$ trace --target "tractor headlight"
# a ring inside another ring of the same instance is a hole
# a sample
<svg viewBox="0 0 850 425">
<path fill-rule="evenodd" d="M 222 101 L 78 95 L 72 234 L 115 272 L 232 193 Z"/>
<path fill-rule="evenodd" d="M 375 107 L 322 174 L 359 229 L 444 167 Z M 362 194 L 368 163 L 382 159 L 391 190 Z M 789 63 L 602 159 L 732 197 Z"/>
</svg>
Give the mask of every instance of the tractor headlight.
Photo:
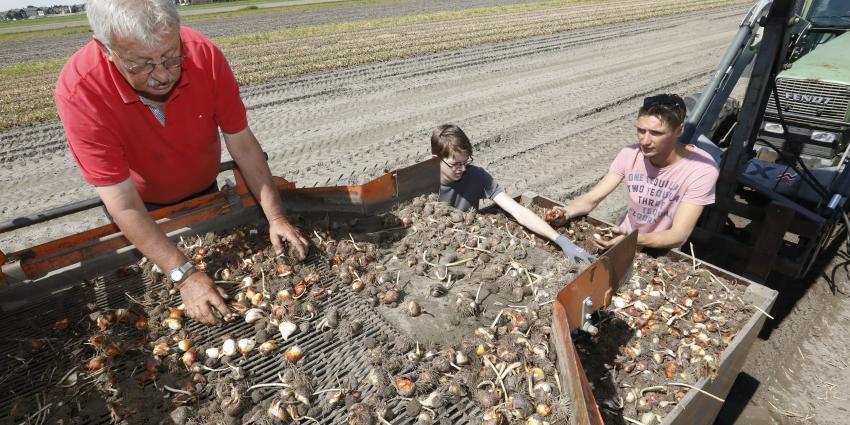
<svg viewBox="0 0 850 425">
<path fill-rule="evenodd" d="M 764 131 L 777 134 L 783 134 L 784 132 L 782 125 L 778 123 L 766 122 L 764 125 Z"/>
<path fill-rule="evenodd" d="M 832 143 L 838 138 L 836 133 L 821 131 L 813 131 L 811 135 L 811 140 L 814 141 L 824 143 Z"/>
</svg>

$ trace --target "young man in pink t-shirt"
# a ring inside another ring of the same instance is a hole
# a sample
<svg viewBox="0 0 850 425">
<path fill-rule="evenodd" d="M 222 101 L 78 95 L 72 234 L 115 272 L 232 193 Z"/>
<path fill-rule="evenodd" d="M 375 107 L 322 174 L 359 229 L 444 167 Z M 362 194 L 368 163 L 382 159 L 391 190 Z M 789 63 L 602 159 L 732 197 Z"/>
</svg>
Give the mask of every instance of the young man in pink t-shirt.
<svg viewBox="0 0 850 425">
<path fill-rule="evenodd" d="M 587 215 L 621 183 L 625 182 L 628 195 L 628 209 L 618 228 L 614 228 L 615 238 L 608 240 L 595 240 L 596 244 L 603 249 L 610 248 L 633 230 L 639 230 L 637 245 L 653 248 L 675 248 L 681 246 L 690 235 L 704 207 L 713 203 L 715 186 L 719 172 L 717 165 L 708 153 L 692 145 L 685 145 L 677 142 L 683 131 L 686 112 L 685 102 L 678 95 L 660 94 L 645 99 L 639 111 L 636 125 L 638 142 L 621 150 L 611 165 L 608 172 L 591 191 L 575 199 L 565 207 L 558 207 L 561 224 L 574 217 Z"/>
</svg>

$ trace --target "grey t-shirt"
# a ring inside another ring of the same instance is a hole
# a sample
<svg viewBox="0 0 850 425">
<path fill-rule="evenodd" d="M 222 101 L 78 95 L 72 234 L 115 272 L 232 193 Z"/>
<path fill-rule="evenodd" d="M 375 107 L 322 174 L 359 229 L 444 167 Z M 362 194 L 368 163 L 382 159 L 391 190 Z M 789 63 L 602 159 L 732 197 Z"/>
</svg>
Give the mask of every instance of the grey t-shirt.
<svg viewBox="0 0 850 425">
<path fill-rule="evenodd" d="M 479 204 L 480 200 L 486 198 L 493 199 L 495 196 L 504 191 L 491 175 L 484 169 L 470 164 L 460 180 L 447 185 L 441 184 L 439 192 L 439 201 L 445 202 L 462 211 L 466 211 L 472 208 L 479 209 Z"/>
</svg>

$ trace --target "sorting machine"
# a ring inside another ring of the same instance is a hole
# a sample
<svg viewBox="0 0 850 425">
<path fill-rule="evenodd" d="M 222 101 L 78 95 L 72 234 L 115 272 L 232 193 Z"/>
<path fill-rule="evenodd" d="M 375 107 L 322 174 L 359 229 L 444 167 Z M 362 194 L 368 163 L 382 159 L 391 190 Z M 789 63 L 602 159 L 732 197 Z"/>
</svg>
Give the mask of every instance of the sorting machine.
<svg viewBox="0 0 850 425">
<path fill-rule="evenodd" d="M 119 308 L 127 304 L 126 293 L 158 289 L 155 284 L 142 278 L 118 272 L 119 268 L 140 261 L 140 255 L 121 234 L 114 223 L 14 252 L 0 254 L 0 337 L 8 341 L 20 340 L 35 327 L 44 327 L 73 310 L 93 301 L 101 308 Z M 635 233 L 603 255 L 570 282 L 565 282 L 554 303 L 552 328 L 562 392 L 568 395 L 574 407 L 573 424 L 602 424 L 603 420 L 572 340 L 573 334 L 593 329 L 592 313 L 608 304 L 617 288 L 629 278 L 635 254 Z M 290 211 L 310 213 L 345 213 L 369 216 L 385 211 L 402 202 L 438 190 L 439 163 L 433 159 L 385 174 L 365 184 L 353 186 L 298 188 L 291 182 L 275 177 L 281 195 Z M 233 170 L 236 185 L 227 185 L 221 191 L 151 213 L 168 237 L 177 238 L 262 221 L 262 214 L 233 163 L 222 164 L 222 171 Z M 396 325 L 379 314 L 371 314 L 364 325 L 363 335 L 348 342 L 325 342 L 314 332 L 300 336 L 299 344 L 311 347 L 324 360 L 308 362 L 305 366 L 318 379 L 333 379 L 323 372 L 327 369 L 354 371 L 366 367 L 363 338 L 383 335 L 391 338 L 402 333 Z M 751 344 L 764 322 L 764 316 L 756 311 L 721 356 L 716 376 L 698 381 L 697 387 L 719 397 L 725 397 L 745 359 Z M 718 401 L 692 390 L 665 419 L 664 424 L 710 424 L 722 406 Z M 746 287 L 746 300 L 768 312 L 777 292 L 708 264 L 702 264 L 726 280 Z M 101 205 L 97 198 L 1 224 L 0 232 L 7 232 Z M 44 390 L 46 383 L 23 379 L 0 381 L 0 411 L 8 411 L 13 397 L 33 395 Z M 189 330 L 200 338 L 211 340 L 225 334 L 238 335 L 251 329 L 243 323 L 235 322 L 221 328 L 207 328 L 194 323 Z M 345 312 L 362 311 L 368 307 L 359 297 L 335 296 L 327 301 Z M 258 382 L 271 382 L 277 379 L 278 366 L 272 359 L 251 367 L 261 371 Z M 459 423 L 478 408 L 468 404 L 452 406 L 447 412 L 452 423 Z M 557 202 L 527 192 L 521 201 L 551 208 Z M 0 360 L 0 371 L 16 367 L 18 360 L 5 355 Z M 314 255 L 306 261 L 327 272 L 327 260 Z M 34 374 L 45 368 L 35 357 L 30 365 Z M 101 417 L 90 418 L 89 423 L 109 423 L 108 413 Z M 343 423 L 344 416 L 324 418 L 325 423 Z M 692 261 L 679 252 L 672 252 L 673 259 Z M 14 344 L 4 344 L 2 350 L 8 353 Z M 394 423 L 404 423 L 402 415 Z"/>
</svg>

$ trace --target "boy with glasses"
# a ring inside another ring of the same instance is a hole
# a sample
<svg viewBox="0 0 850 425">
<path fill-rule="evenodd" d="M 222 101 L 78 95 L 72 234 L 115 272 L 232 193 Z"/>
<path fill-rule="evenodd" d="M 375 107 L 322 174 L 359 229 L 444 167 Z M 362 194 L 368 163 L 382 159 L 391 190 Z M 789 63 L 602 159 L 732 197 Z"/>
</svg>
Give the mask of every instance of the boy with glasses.
<svg viewBox="0 0 850 425">
<path fill-rule="evenodd" d="M 556 231 L 541 218 L 508 196 L 491 175 L 483 168 L 472 165 L 472 146 L 466 134 L 456 125 L 444 124 L 433 130 L 431 136 L 431 151 L 433 156 L 440 158 L 440 181 L 439 200 L 445 202 L 462 211 L 479 208 L 480 200 L 485 198 L 490 199 L 528 229 L 556 243 L 568 258 L 577 261 L 591 262 L 593 258 Z"/>
<path fill-rule="evenodd" d="M 85 180 L 94 186 L 110 216 L 129 241 L 162 270 L 180 292 L 189 316 L 205 324 L 219 322 L 213 311 L 225 317 L 231 313 L 224 300 L 224 293 L 204 271 L 194 269 L 193 264 L 159 228 L 146 211 L 215 191 L 221 155 L 220 130 L 229 153 L 240 169 L 252 194 L 256 197 L 269 223 L 269 237 L 277 252 L 283 252 L 283 240 L 291 243 L 303 258 L 308 242 L 289 222 L 261 148 L 250 129 L 236 80 L 226 59 L 218 47 L 198 32 L 182 26 L 173 0 L 88 0 L 85 7 L 94 38 L 70 58 L 62 69 L 55 91 L 55 101 L 70 149 Z"/>
<path fill-rule="evenodd" d="M 713 203 L 715 186 L 719 173 L 718 166 L 708 153 L 694 146 L 678 143 L 678 138 L 683 134 L 686 107 L 682 98 L 674 94 L 660 94 L 645 99 L 639 111 L 636 124 L 638 143 L 630 145 L 621 150 L 611 165 L 608 172 L 591 191 L 575 199 L 565 207 L 558 207 L 553 225 L 559 226 L 571 218 L 587 215 L 624 180 L 628 196 L 628 209 L 618 228 L 612 229 L 616 236 L 610 240 L 594 240 L 599 248 L 608 249 L 633 230 L 638 230 L 638 245 L 651 248 L 669 249 L 681 246 L 690 235 L 704 207 Z"/>
</svg>

